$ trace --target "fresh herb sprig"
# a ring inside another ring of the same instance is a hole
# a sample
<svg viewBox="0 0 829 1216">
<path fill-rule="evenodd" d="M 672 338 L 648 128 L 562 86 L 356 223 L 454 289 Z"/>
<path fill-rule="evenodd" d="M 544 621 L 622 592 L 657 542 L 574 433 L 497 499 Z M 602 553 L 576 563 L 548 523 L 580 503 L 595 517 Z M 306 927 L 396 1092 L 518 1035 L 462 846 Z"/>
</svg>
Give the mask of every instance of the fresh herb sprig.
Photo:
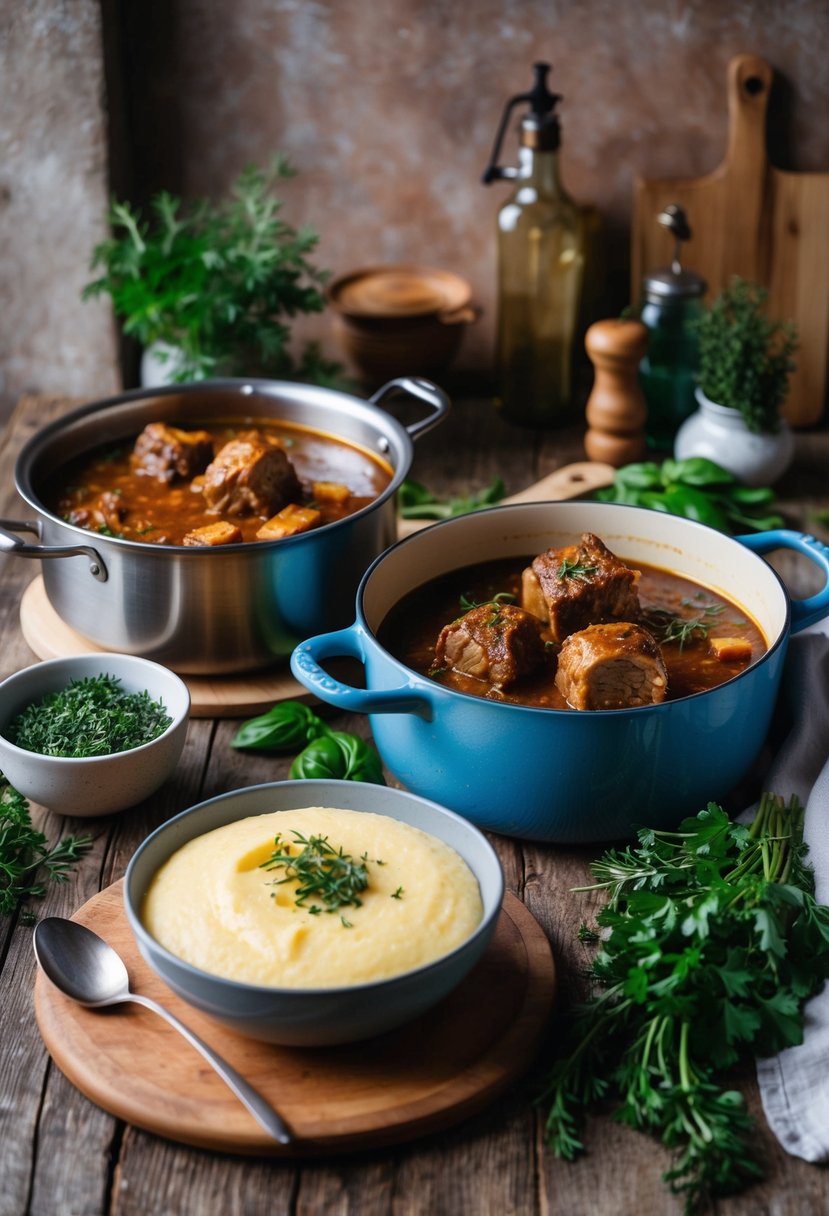
<svg viewBox="0 0 829 1216">
<path fill-rule="evenodd" d="M 573 559 L 564 558 L 559 565 L 556 575 L 558 581 L 565 581 L 569 579 L 584 581 L 589 581 L 591 577 L 597 573 L 598 567 Z"/>
<path fill-rule="evenodd" d="M 771 509 L 774 501 L 774 492 L 771 488 L 744 486 L 735 476 L 705 457 L 691 457 L 684 460 L 665 460 L 662 464 L 643 462 L 626 465 L 615 471 L 613 485 L 594 492 L 596 500 L 640 506 L 701 522 L 727 534 L 777 529 L 784 526 L 784 519 Z"/>
<path fill-rule="evenodd" d="M 294 844 L 284 842 L 280 833 L 275 836 L 273 854 L 259 867 L 266 870 L 284 869 L 285 877 L 273 881 L 276 886 L 296 881 L 295 904 L 316 915 L 323 911 L 331 913 L 339 912 L 342 908 L 363 906 L 360 896 L 369 886 L 368 857 L 366 853 L 356 860 L 340 846 L 335 848 L 324 835 L 306 837 L 298 831 L 293 830 Z M 297 845 L 302 846 L 297 853 L 291 850 Z M 343 920 L 344 927 L 353 927 L 347 921 Z"/>
<path fill-rule="evenodd" d="M 8 781 L 0 772 L 0 914 L 10 914 L 24 898 L 41 897 L 45 894 L 47 881 L 63 882 L 67 879 L 70 869 L 91 847 L 92 837 L 88 835 L 68 836 L 49 847 L 46 836 L 33 826 L 28 802 Z"/>
<path fill-rule="evenodd" d="M 346 732 L 333 730 L 302 702 L 285 701 L 274 705 L 267 713 L 244 722 L 231 741 L 231 746 L 239 749 L 283 753 L 300 750 L 290 769 L 291 779 L 309 779 L 332 778 L 385 784 L 380 756 L 372 745 L 358 736 Z"/>
<path fill-rule="evenodd" d="M 475 601 L 470 594 L 464 593 L 460 595 L 459 602 L 464 614 L 476 608 L 483 607 L 490 607 L 493 611 L 485 624 L 493 626 L 499 623 L 502 606 L 506 604 L 514 604 L 517 598 L 516 594 L 509 592 L 498 592 L 491 599 L 483 601 Z"/>
<path fill-rule="evenodd" d="M 107 755 L 133 749 L 150 742 L 166 730 L 172 720 L 161 700 L 154 701 L 146 690 L 135 693 L 125 693 L 118 678 L 107 674 L 71 680 L 66 688 L 49 694 L 24 708 L 12 721 L 7 732 L 10 740 L 22 749 L 48 756 L 85 758 Z"/>
<path fill-rule="evenodd" d="M 741 1095 L 724 1084 L 728 1071 L 742 1059 L 771 1055 L 802 1040 L 804 1001 L 821 989 L 829 973 L 829 908 L 816 903 L 802 835 L 803 811 L 798 801 L 765 793 L 751 825 L 737 824 L 715 803 L 671 832 L 640 830 L 638 846 L 605 853 L 593 867 L 596 884 L 583 890 L 606 889 L 609 899 L 596 918 L 598 930 L 583 934 L 599 942 L 590 973 L 597 990 L 577 1011 L 562 1056 L 553 1067 L 542 1100 L 547 1109 L 546 1139 L 555 1154 L 570 1161 L 583 1151 L 581 1125 L 586 1111 L 600 1099 L 616 1101 L 616 1119 L 659 1138 L 676 1156 L 664 1178 L 671 1191 L 685 1194 L 687 1213 L 702 1211 L 712 1198 L 740 1190 L 763 1173 L 750 1144 L 751 1121 Z"/>
<path fill-rule="evenodd" d="M 295 174 L 287 159 L 278 153 L 267 167 L 247 166 L 234 182 L 228 199 L 183 201 L 163 191 L 152 198 L 149 218 L 127 202 L 113 201 L 109 217 L 112 236 L 94 248 L 90 269 L 98 274 L 82 291 L 83 300 L 109 295 L 126 332 L 145 346 L 160 341 L 174 346 L 173 380 L 199 380 L 220 374 L 250 376 L 252 369 L 287 378 L 334 384 L 342 379 L 342 368 L 323 357 L 317 343 L 307 343 L 296 359 L 291 350 L 291 322 L 297 315 L 322 312 L 325 302 L 322 290 L 328 272 L 317 269 L 310 258 L 320 238 L 310 227 L 294 228 L 282 217 L 283 204 L 274 194 L 279 183 Z"/>
<path fill-rule="evenodd" d="M 643 609 L 643 617 L 660 644 L 677 642 L 680 649 L 694 640 L 703 640 L 708 637 L 710 631 L 726 608 L 725 604 L 705 601 L 703 596 L 699 603 L 684 596 L 681 602 L 682 606 L 695 609 L 694 614 L 688 617 L 679 616 L 669 609 L 657 606 L 650 606 Z M 734 623 L 742 625 L 744 621 Z"/>
<path fill-rule="evenodd" d="M 494 505 L 504 497 L 505 487 L 502 478 L 496 476 L 490 484 L 481 490 L 464 495 L 443 499 L 436 497 L 424 484 L 411 480 L 406 480 L 400 485 L 398 493 L 398 509 L 402 518 L 413 519 L 442 519 L 464 514 Z"/>
</svg>

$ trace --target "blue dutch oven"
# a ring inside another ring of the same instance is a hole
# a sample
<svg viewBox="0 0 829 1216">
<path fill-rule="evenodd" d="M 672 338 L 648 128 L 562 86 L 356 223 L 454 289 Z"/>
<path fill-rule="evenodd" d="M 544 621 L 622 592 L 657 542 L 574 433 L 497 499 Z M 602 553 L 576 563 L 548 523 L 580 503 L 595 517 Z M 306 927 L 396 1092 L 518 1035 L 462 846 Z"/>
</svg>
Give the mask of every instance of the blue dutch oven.
<svg viewBox="0 0 829 1216">
<path fill-rule="evenodd" d="M 629 838 L 640 825 L 669 828 L 710 801 L 722 801 L 749 774 L 766 737 L 779 688 L 789 637 L 829 614 L 829 550 L 811 537 L 787 529 L 731 538 L 695 522 L 641 508 L 590 502 L 545 503 L 498 507 L 435 524 L 392 546 L 371 565 L 357 590 L 356 621 L 348 628 L 312 637 L 294 649 L 290 666 L 299 681 L 324 701 L 342 710 L 368 713 L 376 746 L 389 770 L 406 788 L 449 807 L 485 829 L 528 839 L 580 843 Z M 409 591 L 440 574 L 493 559 L 526 556 L 571 543 L 584 532 L 596 533 L 623 560 L 669 569 L 731 599 L 757 623 L 769 645 L 764 657 L 720 687 L 654 706 L 590 712 L 530 708 L 476 698 L 442 686 L 408 668 L 377 641 L 377 630 L 392 607 Z M 779 548 L 797 551 L 821 568 L 822 590 L 806 599 L 791 600 L 779 575 L 761 556 Z M 365 668 L 365 689 L 334 679 L 320 664 L 339 655 L 359 659 Z"/>
</svg>

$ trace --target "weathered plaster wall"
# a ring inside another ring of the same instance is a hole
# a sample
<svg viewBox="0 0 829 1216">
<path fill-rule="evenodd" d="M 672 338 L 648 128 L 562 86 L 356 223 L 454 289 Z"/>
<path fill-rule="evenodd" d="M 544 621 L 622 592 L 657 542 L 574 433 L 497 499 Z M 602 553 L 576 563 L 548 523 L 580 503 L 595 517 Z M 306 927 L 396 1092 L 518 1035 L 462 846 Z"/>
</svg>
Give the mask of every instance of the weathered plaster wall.
<svg viewBox="0 0 829 1216">
<path fill-rule="evenodd" d="M 100 11 L 97 0 L 0 0 L 0 300 L 0 418 L 24 390 L 106 395 L 119 385 L 115 331 L 106 305 L 80 304 L 79 295 L 86 278 L 90 250 L 104 236 L 108 183 Z"/>
<path fill-rule="evenodd" d="M 209 0 L 154 0 L 131 29 L 133 74 L 151 83 L 132 122 L 138 132 L 140 184 L 166 184 L 193 195 L 223 190 L 244 162 L 264 159 L 275 147 L 287 152 L 300 173 L 284 190 L 290 218 L 311 223 L 321 235 L 319 262 L 337 272 L 378 261 L 423 260 L 469 276 L 486 315 L 465 341 L 463 361 L 475 364 L 490 358 L 494 303 L 494 216 L 509 187 L 479 184 L 506 97 L 530 87 L 532 61 L 547 60 L 554 64 L 553 87 L 564 95 L 562 164 L 566 183 L 575 197 L 598 204 L 608 229 L 609 301 L 615 307 L 628 302 L 628 227 L 634 176 L 696 176 L 713 170 L 724 157 L 727 125 L 725 82 L 729 58 L 746 50 L 766 57 L 778 72 L 770 136 L 774 160 L 785 168 L 829 170 L 829 9 L 823 0 L 684 0 L 643 0 L 626 5 L 614 0 L 372 0 L 237 0 L 231 8 Z M 516 140 L 509 134 L 504 153 L 514 159 Z M 154 34 L 144 42 L 147 14 Z"/>
<path fill-rule="evenodd" d="M 479 184 L 504 100 L 529 86 L 532 61 L 553 62 L 553 86 L 563 94 L 563 177 L 575 197 L 598 204 L 608 229 L 608 312 L 627 302 L 627 243 L 633 176 L 699 175 L 714 169 L 724 156 L 726 133 L 725 75 L 728 59 L 744 50 L 762 54 L 778 72 L 769 136 L 773 161 L 786 168 L 829 171 L 829 10 L 824 0 L 644 0 L 628 5 L 600 0 L 292 0 L 101 0 L 111 58 L 107 100 L 115 190 L 137 201 L 162 187 L 185 195 L 222 194 L 244 164 L 284 150 L 299 173 L 283 190 L 289 220 L 309 223 L 322 235 L 317 262 L 337 272 L 380 260 L 422 260 L 469 276 L 485 315 L 465 341 L 461 364 L 486 368 L 490 360 L 494 310 L 494 218 L 507 186 Z M 91 249 L 101 235 L 106 198 L 104 84 L 97 0 L 0 0 L 3 114 L 0 120 L 0 287 L 5 301 L 0 340 L 0 392 L 7 400 L 26 387 L 84 392 L 110 391 L 115 347 L 105 306 L 78 304 Z M 309 328 L 325 338 L 329 323 L 320 317 Z"/>
</svg>

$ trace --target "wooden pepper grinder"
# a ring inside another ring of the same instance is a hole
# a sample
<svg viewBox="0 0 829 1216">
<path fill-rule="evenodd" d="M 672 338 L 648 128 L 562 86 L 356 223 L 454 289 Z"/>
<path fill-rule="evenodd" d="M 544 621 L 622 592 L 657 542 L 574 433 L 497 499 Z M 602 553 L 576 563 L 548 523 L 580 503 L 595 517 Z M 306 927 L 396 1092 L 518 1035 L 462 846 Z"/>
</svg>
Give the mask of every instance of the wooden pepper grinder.
<svg viewBox="0 0 829 1216">
<path fill-rule="evenodd" d="M 585 347 L 595 369 L 594 384 L 586 405 L 587 431 L 585 437 L 585 450 L 590 460 L 605 462 L 617 468 L 642 458 L 646 449 L 645 426 L 647 411 L 646 403 L 639 381 L 639 364 L 647 349 L 648 329 L 642 322 L 634 319 L 607 319 L 596 322 L 588 328 L 585 338 Z"/>
</svg>

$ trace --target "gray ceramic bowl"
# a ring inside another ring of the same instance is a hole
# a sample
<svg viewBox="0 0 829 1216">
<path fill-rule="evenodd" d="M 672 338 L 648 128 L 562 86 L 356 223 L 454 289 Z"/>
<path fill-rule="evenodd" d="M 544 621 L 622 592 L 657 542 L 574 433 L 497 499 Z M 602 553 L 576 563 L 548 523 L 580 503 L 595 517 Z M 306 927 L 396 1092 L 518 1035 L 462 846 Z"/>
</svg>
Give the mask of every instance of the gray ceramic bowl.
<svg viewBox="0 0 829 1216">
<path fill-rule="evenodd" d="M 75 817 L 94 817 L 121 811 L 147 798 L 172 775 L 184 747 L 191 699 L 186 683 L 165 667 L 137 656 L 107 653 L 73 656 L 40 662 L 18 671 L 0 684 L 0 769 L 14 788 L 29 799 L 60 814 Z M 87 758 L 45 756 L 16 746 L 5 735 L 10 723 L 25 707 L 51 693 L 65 689 L 71 681 L 106 674 L 117 678 L 124 693 L 148 692 L 153 700 L 161 699 L 172 721 L 165 731 L 149 743 L 127 751 Z"/>
<path fill-rule="evenodd" d="M 253 1038 L 284 1045 L 313 1046 L 361 1040 L 388 1031 L 420 1015 L 454 989 L 478 961 L 491 939 L 502 903 L 504 884 L 498 857 L 481 832 L 464 819 L 436 804 L 402 790 L 370 784 L 333 780 L 303 780 L 272 783 L 237 790 L 203 802 L 168 821 L 147 838 L 129 861 L 124 890 L 127 916 L 143 958 L 181 998 L 235 1031 Z M 391 817 L 436 836 L 457 851 L 478 879 L 484 909 L 482 920 L 470 937 L 454 950 L 430 964 L 385 980 L 350 987 L 297 989 L 256 986 L 211 975 L 181 960 L 161 946 L 143 926 L 139 914 L 143 897 L 156 871 L 177 849 L 193 838 L 247 816 L 317 805 L 364 811 Z"/>
</svg>

